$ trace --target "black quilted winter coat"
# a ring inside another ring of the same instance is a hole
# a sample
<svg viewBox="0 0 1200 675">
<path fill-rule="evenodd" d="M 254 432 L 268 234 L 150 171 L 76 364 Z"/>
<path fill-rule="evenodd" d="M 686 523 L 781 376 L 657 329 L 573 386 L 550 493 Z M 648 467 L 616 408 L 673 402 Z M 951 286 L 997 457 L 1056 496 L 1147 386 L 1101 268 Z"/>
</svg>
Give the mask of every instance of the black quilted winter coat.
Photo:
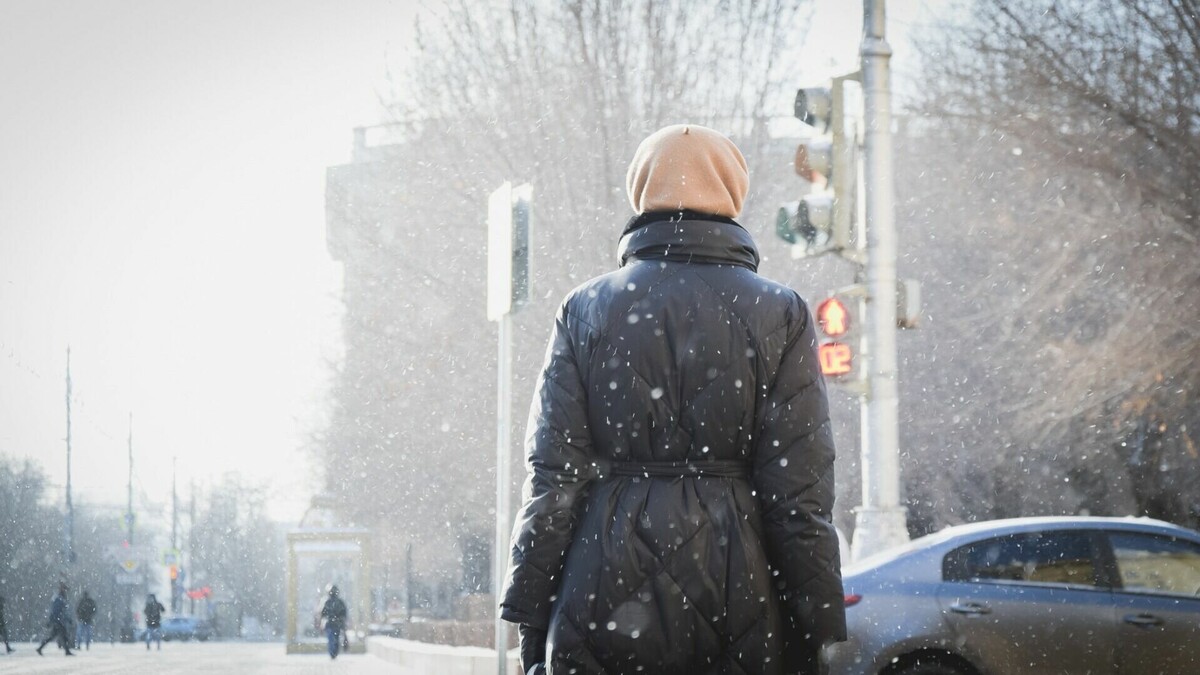
<svg viewBox="0 0 1200 675">
<path fill-rule="evenodd" d="M 731 219 L 677 213 L 644 215 L 631 222 L 619 245 L 621 267 L 570 292 L 559 310 L 531 412 L 526 443 L 529 476 L 514 531 L 509 575 L 501 606 L 504 619 L 548 630 L 546 661 L 549 674 L 769 674 L 797 672 L 822 644 L 846 638 L 836 533 L 830 522 L 834 491 L 834 453 L 824 384 L 816 360 L 816 333 L 807 307 L 795 291 L 756 275 L 759 256 L 750 235 Z"/>
</svg>

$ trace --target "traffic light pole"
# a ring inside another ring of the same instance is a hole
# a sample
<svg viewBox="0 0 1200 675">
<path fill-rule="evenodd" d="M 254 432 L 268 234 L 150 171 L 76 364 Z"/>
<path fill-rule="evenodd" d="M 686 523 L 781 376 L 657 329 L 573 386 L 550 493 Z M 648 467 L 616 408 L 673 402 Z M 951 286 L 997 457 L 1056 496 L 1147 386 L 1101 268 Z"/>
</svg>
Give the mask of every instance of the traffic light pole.
<svg viewBox="0 0 1200 675">
<path fill-rule="evenodd" d="M 862 419 L 862 505 L 856 511 L 856 523 L 851 556 L 857 560 L 908 540 L 905 509 L 900 505 L 899 474 L 897 369 L 896 346 L 896 247 L 894 213 L 893 161 L 891 131 L 889 65 L 891 49 L 885 38 L 885 0 L 864 0 L 864 31 L 861 54 L 865 112 L 865 148 L 866 272 L 868 320 L 866 324 L 870 353 L 868 360 L 868 393 Z"/>
<path fill-rule="evenodd" d="M 70 347 L 68 346 L 66 354 L 67 359 L 66 382 L 66 482 L 65 491 L 66 514 L 65 523 L 65 542 L 63 559 L 67 566 L 75 562 L 74 541 L 74 516 L 72 486 L 72 443 L 71 410 L 72 384 L 70 366 Z"/>
<path fill-rule="evenodd" d="M 532 187 L 527 183 L 515 188 L 507 181 L 488 197 L 488 282 L 487 317 L 498 324 L 495 536 L 492 552 L 492 592 L 498 604 L 507 571 L 509 546 L 512 527 L 511 487 L 511 414 L 513 327 L 512 312 L 528 298 L 529 280 L 529 238 L 532 215 Z M 494 641 L 497 658 L 497 674 L 504 675 L 508 672 L 509 627 L 497 611 L 495 618 Z"/>
<path fill-rule="evenodd" d="M 506 313 L 498 319 L 499 333 L 498 347 L 497 428 L 497 458 L 495 540 L 493 551 L 493 576 L 492 591 L 496 606 L 500 600 L 508 564 L 508 549 L 511 533 L 511 484 L 511 399 L 512 377 L 512 313 Z M 508 624 L 497 614 L 494 627 L 494 638 L 498 661 L 498 675 L 505 675 L 507 671 L 507 652 L 509 639 Z"/>
<path fill-rule="evenodd" d="M 134 514 L 132 508 L 133 454 L 132 437 L 132 411 L 129 416 L 128 458 L 127 507 L 125 518 L 127 533 L 128 553 L 133 556 L 134 546 Z M 130 642 L 134 641 L 135 629 L 133 622 L 132 608 L 133 602 L 132 585 L 125 584 L 125 599 L 121 633 L 122 639 L 127 634 L 130 638 Z"/>
</svg>

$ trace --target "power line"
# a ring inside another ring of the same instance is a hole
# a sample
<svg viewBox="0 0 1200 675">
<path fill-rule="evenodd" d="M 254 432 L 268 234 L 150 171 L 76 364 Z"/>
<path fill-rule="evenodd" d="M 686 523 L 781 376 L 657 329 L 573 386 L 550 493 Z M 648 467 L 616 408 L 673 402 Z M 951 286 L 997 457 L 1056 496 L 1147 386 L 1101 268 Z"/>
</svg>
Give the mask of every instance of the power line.
<svg viewBox="0 0 1200 675">
<path fill-rule="evenodd" d="M 45 379 L 42 374 L 30 366 L 17 355 L 13 347 L 0 341 L 0 351 L 3 351 L 8 358 L 14 365 L 38 379 Z"/>
<path fill-rule="evenodd" d="M 98 421 L 86 412 L 86 407 L 80 402 L 77 412 L 83 420 L 87 421 L 93 430 L 114 443 L 120 443 L 121 439 L 117 438 L 108 432 L 108 430 Z"/>
<path fill-rule="evenodd" d="M 115 442 L 121 441 L 111 433 L 105 425 L 91 416 L 87 409 L 87 401 L 77 396 L 71 395 L 71 402 L 77 405 L 72 412 L 88 423 L 93 430 L 109 440 Z M 10 360 L 16 368 L 39 380 L 48 380 L 45 376 L 17 354 L 13 346 L 0 341 L 0 352 Z"/>
</svg>

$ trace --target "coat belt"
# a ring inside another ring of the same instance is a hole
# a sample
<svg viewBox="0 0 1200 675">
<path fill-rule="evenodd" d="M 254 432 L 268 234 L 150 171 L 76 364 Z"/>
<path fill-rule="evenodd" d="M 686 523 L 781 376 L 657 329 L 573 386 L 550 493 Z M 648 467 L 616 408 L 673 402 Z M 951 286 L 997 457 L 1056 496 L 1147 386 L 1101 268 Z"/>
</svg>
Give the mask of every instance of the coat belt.
<svg viewBox="0 0 1200 675">
<path fill-rule="evenodd" d="M 598 463 L 599 478 L 633 477 L 662 478 L 697 477 L 732 478 L 744 479 L 750 477 L 750 467 L 747 462 L 736 460 L 704 460 L 700 461 L 658 461 L 636 462 L 612 462 Z"/>
</svg>

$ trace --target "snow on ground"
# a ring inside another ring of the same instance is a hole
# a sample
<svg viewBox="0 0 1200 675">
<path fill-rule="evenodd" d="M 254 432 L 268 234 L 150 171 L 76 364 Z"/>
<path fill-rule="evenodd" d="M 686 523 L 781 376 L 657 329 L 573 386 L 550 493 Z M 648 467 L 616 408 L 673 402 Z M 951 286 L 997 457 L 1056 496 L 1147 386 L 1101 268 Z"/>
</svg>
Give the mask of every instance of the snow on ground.
<svg viewBox="0 0 1200 675">
<path fill-rule="evenodd" d="M 0 644 L 0 675 L 12 674 L 49 675 L 127 675 L 133 672 L 154 672 L 187 674 L 256 675 L 372 675 L 397 672 L 397 668 L 369 655 L 343 655 L 333 662 L 325 655 L 287 655 L 283 643 L 240 643 L 228 642 L 184 643 L 172 642 L 163 644 L 161 651 L 146 651 L 144 644 L 123 644 L 93 643 L 91 650 L 69 658 L 51 644 L 47 646 L 42 657 L 37 656 L 35 643 L 12 643 L 17 652 L 5 656 Z"/>
</svg>

